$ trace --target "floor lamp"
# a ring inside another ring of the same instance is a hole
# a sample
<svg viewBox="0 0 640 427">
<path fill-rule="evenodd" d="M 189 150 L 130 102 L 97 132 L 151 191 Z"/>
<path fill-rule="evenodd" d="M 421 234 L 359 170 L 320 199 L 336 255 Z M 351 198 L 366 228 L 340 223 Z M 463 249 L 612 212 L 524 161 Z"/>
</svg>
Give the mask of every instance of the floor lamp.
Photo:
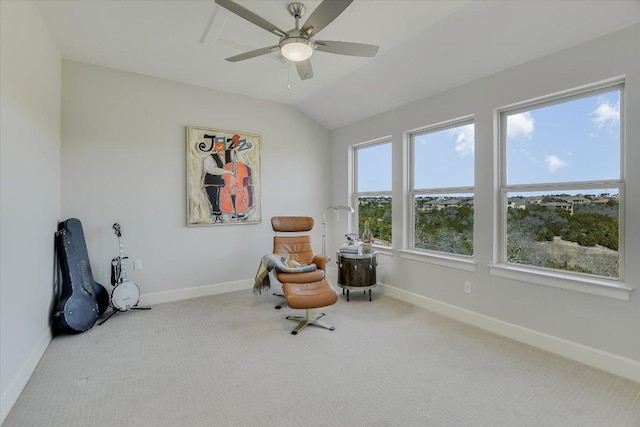
<svg viewBox="0 0 640 427">
<path fill-rule="evenodd" d="M 354 209 L 352 207 L 343 205 L 338 205 L 336 206 L 331 206 L 325 209 L 323 216 L 323 221 L 322 226 L 323 224 L 322 245 L 322 255 L 326 255 L 327 228 L 327 222 L 326 215 L 328 211 L 333 211 L 338 212 L 338 221 L 339 219 L 339 211 L 344 210 L 350 213 L 354 213 Z"/>
</svg>

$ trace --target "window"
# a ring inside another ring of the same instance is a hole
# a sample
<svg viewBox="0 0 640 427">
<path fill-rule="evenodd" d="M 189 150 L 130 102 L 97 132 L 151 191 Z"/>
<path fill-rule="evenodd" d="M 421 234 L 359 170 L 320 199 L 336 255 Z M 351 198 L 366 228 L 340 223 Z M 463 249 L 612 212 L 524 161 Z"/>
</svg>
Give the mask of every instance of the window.
<svg viewBox="0 0 640 427">
<path fill-rule="evenodd" d="M 392 230 L 392 198 L 391 194 L 392 186 L 392 143 L 388 137 L 383 140 L 378 140 L 360 145 L 354 147 L 354 196 L 359 236 L 363 232 L 365 221 L 369 220 L 370 230 L 374 238 L 373 245 L 391 246 Z"/>
<path fill-rule="evenodd" d="M 622 138 L 620 121 L 623 91 L 622 85 L 616 85 L 522 106 L 501 112 L 501 170 L 502 234 L 501 261 L 512 264 L 620 279 L 620 241 L 621 231 L 620 206 L 623 201 L 623 190 L 621 152 Z"/>
<path fill-rule="evenodd" d="M 455 255 L 473 256 L 474 188 L 474 124 L 472 120 L 457 120 L 418 131 L 409 135 L 410 176 L 411 222 L 411 234 L 410 249 L 442 252 Z"/>
</svg>

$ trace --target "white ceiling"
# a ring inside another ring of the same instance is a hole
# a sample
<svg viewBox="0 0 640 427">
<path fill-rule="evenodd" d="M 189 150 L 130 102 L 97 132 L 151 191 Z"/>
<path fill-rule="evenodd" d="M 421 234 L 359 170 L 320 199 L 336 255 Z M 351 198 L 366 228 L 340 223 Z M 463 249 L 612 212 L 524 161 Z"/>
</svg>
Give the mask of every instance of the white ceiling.
<svg viewBox="0 0 640 427">
<path fill-rule="evenodd" d="M 375 58 L 361 58 L 315 52 L 312 58 L 314 78 L 300 82 L 295 68 L 276 53 L 231 64 L 223 59 L 250 50 L 277 44 L 277 37 L 216 5 L 213 0 L 141 0 L 113 1 L 44 0 L 35 2 L 63 58 L 179 81 L 292 105 L 329 129 L 339 127 L 509 67 L 599 36 L 640 21 L 640 0 L 616 1 L 539 0 L 465 1 L 414 0 L 410 1 L 357 0 L 318 35 L 317 39 L 347 41 L 379 45 L 381 49 Z M 241 5 L 285 30 L 293 28 L 294 21 L 285 8 L 290 0 L 237 0 Z M 319 0 L 304 1 L 308 9 L 302 23 L 319 4 Z"/>
</svg>

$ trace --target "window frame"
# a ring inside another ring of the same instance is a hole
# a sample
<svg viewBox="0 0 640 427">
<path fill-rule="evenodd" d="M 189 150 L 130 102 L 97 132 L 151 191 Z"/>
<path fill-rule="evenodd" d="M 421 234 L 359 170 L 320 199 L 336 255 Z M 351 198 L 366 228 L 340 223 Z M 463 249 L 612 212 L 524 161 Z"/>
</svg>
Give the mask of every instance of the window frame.
<svg viewBox="0 0 640 427">
<path fill-rule="evenodd" d="M 391 206 L 393 210 L 393 182 L 391 184 L 391 190 L 379 191 L 358 191 L 358 171 L 359 161 L 358 150 L 378 145 L 389 144 L 391 149 L 391 153 L 393 157 L 393 141 L 391 135 L 382 137 L 352 145 L 350 148 L 352 155 L 352 181 L 353 185 L 352 202 L 352 206 L 354 210 L 354 228 L 359 237 L 361 233 L 359 226 L 360 222 L 359 197 L 389 197 L 391 201 Z M 393 249 L 393 243 L 391 240 L 389 246 L 379 244 L 374 241 L 373 246 L 378 250 L 389 250 Z M 391 173 L 393 181 L 393 158 L 391 157 Z M 393 229 L 391 237 L 393 240 Z"/>
<path fill-rule="evenodd" d="M 624 300 L 629 300 L 630 287 L 625 284 L 625 254 L 624 250 L 625 234 L 625 207 L 626 203 L 624 155 L 626 142 L 625 133 L 625 82 L 623 78 L 615 78 L 607 81 L 596 83 L 495 109 L 494 114 L 498 160 L 496 201 L 495 205 L 496 231 L 494 235 L 495 244 L 493 264 L 489 266 L 492 275 L 549 286 L 579 291 Z M 509 184 L 507 180 L 507 116 L 611 92 L 618 90 L 620 94 L 620 118 L 619 177 L 615 179 L 607 179 L 588 181 L 568 181 L 520 184 Z M 508 194 L 516 192 L 555 192 L 587 190 L 602 190 L 602 192 L 615 189 L 618 191 L 618 274 L 617 278 L 509 262 L 507 258 L 507 214 Z"/>
<path fill-rule="evenodd" d="M 420 248 L 415 247 L 415 221 L 416 217 L 415 208 L 415 204 L 416 196 L 423 195 L 427 196 L 441 194 L 471 194 L 475 202 L 475 135 L 474 139 L 474 182 L 472 186 L 450 187 L 426 188 L 414 188 L 415 179 L 415 154 L 414 145 L 415 137 L 427 134 L 465 126 L 470 124 L 474 126 L 474 136 L 475 134 L 475 119 L 474 115 L 469 115 L 423 127 L 406 132 L 406 138 L 408 146 L 407 153 L 408 184 L 407 193 L 407 231 L 408 235 L 406 239 L 407 245 L 406 253 L 417 255 L 426 255 L 435 259 L 439 259 L 448 264 L 452 264 L 446 261 L 454 261 L 459 260 L 467 263 L 473 262 L 475 250 L 475 245 L 471 255 L 465 255 Z M 475 229 L 475 205 L 474 207 L 474 231 Z"/>
</svg>

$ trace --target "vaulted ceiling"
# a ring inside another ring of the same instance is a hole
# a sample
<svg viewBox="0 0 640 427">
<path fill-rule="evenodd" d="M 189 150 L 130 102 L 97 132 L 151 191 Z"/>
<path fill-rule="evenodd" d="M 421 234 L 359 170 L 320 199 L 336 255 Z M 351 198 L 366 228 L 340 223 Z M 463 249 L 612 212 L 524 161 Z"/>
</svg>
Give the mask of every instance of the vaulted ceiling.
<svg viewBox="0 0 640 427">
<path fill-rule="evenodd" d="M 44 0 L 35 2 L 43 19 L 64 58 L 178 81 L 292 105 L 329 129 L 333 129 L 512 66 L 602 35 L 640 21 L 640 1 L 520 0 L 516 1 L 356 0 L 334 21 L 317 38 L 380 45 L 380 50 L 374 58 L 349 57 L 316 51 L 312 57 L 314 77 L 301 82 L 294 67 L 277 52 L 232 64 L 224 59 L 250 50 L 277 44 L 278 37 L 242 19 L 209 0 L 111 1 Z M 237 0 L 242 6 L 285 30 L 294 28 L 294 21 L 287 11 L 288 0 Z M 303 22 L 321 2 L 309 0 Z"/>
</svg>

